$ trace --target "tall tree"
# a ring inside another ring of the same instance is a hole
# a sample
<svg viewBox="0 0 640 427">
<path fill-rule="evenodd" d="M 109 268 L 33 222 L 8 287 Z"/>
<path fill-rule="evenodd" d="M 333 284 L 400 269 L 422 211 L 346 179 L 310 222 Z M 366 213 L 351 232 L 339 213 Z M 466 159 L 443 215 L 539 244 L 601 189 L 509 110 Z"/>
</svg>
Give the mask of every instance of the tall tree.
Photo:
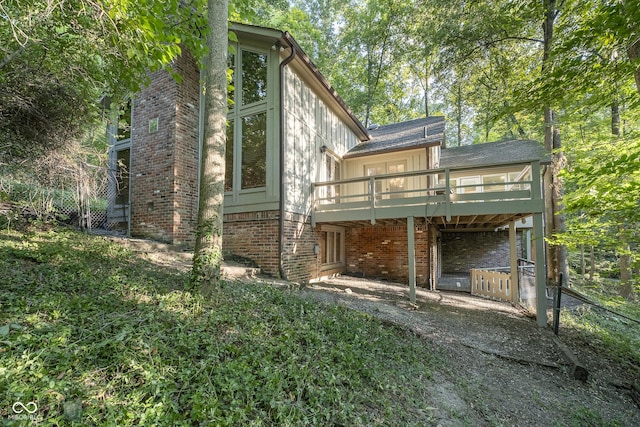
<svg viewBox="0 0 640 427">
<path fill-rule="evenodd" d="M 557 115 L 548 97 L 544 103 L 544 145 L 546 150 L 552 154 L 552 164 L 550 170 L 544 174 L 546 212 L 545 213 L 546 225 L 545 229 L 547 239 L 550 240 L 554 234 L 564 230 L 564 215 L 561 211 L 563 192 L 562 181 L 559 174 L 564 165 L 560 133 L 556 118 Z M 557 0 L 544 0 L 544 19 L 542 23 L 543 35 L 543 45 L 541 74 L 540 79 L 551 78 L 553 71 L 553 63 L 552 59 L 554 39 L 554 28 L 556 19 L 560 11 L 557 7 Z M 547 251 L 547 275 L 556 283 L 562 275 L 564 281 L 568 284 L 569 276 L 566 245 L 550 244 Z"/>
<path fill-rule="evenodd" d="M 401 79 L 394 78 L 391 73 L 398 70 L 396 53 L 402 50 L 396 50 L 402 39 L 400 31 L 404 8 L 401 0 L 368 0 L 355 5 L 345 13 L 346 27 L 341 41 L 343 48 L 348 50 L 352 55 L 351 63 L 349 68 L 352 77 L 350 94 L 356 95 L 351 98 L 351 107 L 364 123 L 368 125 L 374 121 L 385 123 L 389 121 L 384 117 L 386 110 L 382 109 L 382 117 L 374 117 L 373 113 L 376 106 L 395 102 L 400 103 L 398 99 L 394 100 L 390 95 L 396 92 L 394 88 L 400 85 Z"/>
<path fill-rule="evenodd" d="M 207 7 L 208 24 L 207 45 L 208 51 L 205 63 L 205 112 L 204 137 L 201 164 L 199 205 L 191 283 L 192 287 L 203 290 L 219 284 L 222 258 L 223 215 L 225 164 L 227 95 L 228 19 L 228 0 L 208 0 Z"/>
</svg>

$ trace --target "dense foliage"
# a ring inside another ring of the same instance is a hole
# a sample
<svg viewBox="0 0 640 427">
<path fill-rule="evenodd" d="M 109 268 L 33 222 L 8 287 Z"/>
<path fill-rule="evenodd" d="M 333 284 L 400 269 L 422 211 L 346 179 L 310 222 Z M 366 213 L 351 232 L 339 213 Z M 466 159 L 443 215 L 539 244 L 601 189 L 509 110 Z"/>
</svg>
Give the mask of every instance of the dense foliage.
<svg viewBox="0 0 640 427">
<path fill-rule="evenodd" d="M 81 138 L 87 126 L 100 117 L 101 110 L 111 98 L 116 101 L 139 88 L 146 80 L 148 71 L 168 66 L 184 45 L 198 53 L 203 51 L 204 44 L 197 35 L 207 27 L 197 10 L 202 9 L 202 2 L 197 0 L 186 2 L 179 0 L 164 1 L 80 0 L 58 0 L 5 2 L 0 5 L 0 55 L 0 160 L 31 158 Z"/>
<path fill-rule="evenodd" d="M 46 425 L 331 425 L 372 425 L 389 418 L 405 425 L 425 425 L 431 423 L 428 398 L 417 400 L 415 396 L 428 396 L 430 370 L 443 367 L 444 363 L 424 341 L 363 314 L 336 307 L 319 305 L 267 285 L 227 283 L 209 297 L 184 291 L 188 275 L 156 265 L 137 257 L 121 245 L 104 238 L 60 230 L 48 232 L 0 232 L 0 419 L 10 420 L 12 402 L 37 402 L 37 420 Z"/>
</svg>

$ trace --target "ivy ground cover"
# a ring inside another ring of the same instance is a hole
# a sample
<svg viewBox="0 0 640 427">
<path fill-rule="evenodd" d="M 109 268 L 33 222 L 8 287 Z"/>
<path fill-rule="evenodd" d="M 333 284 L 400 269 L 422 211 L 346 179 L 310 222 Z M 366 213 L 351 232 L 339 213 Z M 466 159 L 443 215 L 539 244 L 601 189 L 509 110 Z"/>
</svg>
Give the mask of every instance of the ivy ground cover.
<svg viewBox="0 0 640 427">
<path fill-rule="evenodd" d="M 45 231 L 0 231 L 0 419 L 6 425 L 116 425 L 366 425 L 383 424 L 418 425 L 430 422 L 426 398 L 432 370 L 444 363 L 423 340 L 364 314 L 303 300 L 293 293 L 265 285 L 246 283 L 225 283 L 214 294 L 205 296 L 184 291 L 188 275 L 147 262 L 110 239 L 59 229 Z"/>
</svg>

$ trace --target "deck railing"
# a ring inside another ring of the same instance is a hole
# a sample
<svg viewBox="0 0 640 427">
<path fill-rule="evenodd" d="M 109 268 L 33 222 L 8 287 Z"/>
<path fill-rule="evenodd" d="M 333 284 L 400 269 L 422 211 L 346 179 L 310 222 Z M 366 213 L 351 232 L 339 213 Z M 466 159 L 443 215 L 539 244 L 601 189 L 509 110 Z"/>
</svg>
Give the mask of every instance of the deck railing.
<svg viewBox="0 0 640 427">
<path fill-rule="evenodd" d="M 472 269 L 470 273 L 471 281 L 471 294 L 477 295 L 499 300 L 514 301 L 517 299 L 527 301 L 531 299 L 535 290 L 535 261 L 518 258 L 518 279 L 519 289 L 512 290 L 513 282 L 511 272 L 509 267 L 504 267 L 477 269 Z M 512 292 L 516 292 L 515 296 Z"/>
<path fill-rule="evenodd" d="M 487 297 L 498 300 L 511 301 L 512 297 L 511 274 L 507 272 L 492 270 L 471 269 L 471 291 L 472 295 L 477 295 Z"/>
<path fill-rule="evenodd" d="M 371 210 L 373 216 L 376 209 L 419 206 L 436 206 L 439 213 L 449 217 L 451 205 L 457 205 L 487 202 L 508 202 L 529 201 L 534 200 L 532 188 L 533 181 L 528 180 L 494 183 L 476 183 L 468 185 L 456 185 L 451 175 L 455 174 L 457 179 L 466 176 L 480 176 L 479 168 L 469 169 L 442 168 L 400 173 L 380 175 L 314 183 L 312 187 L 314 214 L 323 213 Z M 483 167 L 482 172 L 487 173 L 487 167 Z"/>
</svg>

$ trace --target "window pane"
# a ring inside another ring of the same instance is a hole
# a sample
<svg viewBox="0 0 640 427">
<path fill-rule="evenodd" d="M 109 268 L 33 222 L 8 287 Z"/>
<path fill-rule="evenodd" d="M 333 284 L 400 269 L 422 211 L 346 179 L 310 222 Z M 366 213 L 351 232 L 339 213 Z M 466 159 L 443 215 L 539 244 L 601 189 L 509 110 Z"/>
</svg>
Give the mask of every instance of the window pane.
<svg viewBox="0 0 640 427">
<path fill-rule="evenodd" d="M 480 177 L 470 177 L 466 178 L 460 178 L 459 182 L 460 186 L 459 191 L 461 193 L 474 193 L 483 191 L 479 187 L 474 185 L 482 183 Z"/>
<path fill-rule="evenodd" d="M 234 145 L 234 120 L 230 120 L 227 124 L 226 140 L 225 159 L 225 178 L 224 191 L 232 191 L 233 187 Z"/>
<path fill-rule="evenodd" d="M 116 176 L 116 193 L 115 204 L 127 204 L 129 201 L 129 181 L 130 159 L 130 149 L 128 148 L 117 151 L 116 156 L 117 163 Z"/>
<path fill-rule="evenodd" d="M 396 178 L 389 179 L 389 192 L 401 192 L 405 190 L 405 178 Z M 389 164 L 387 173 L 392 174 L 397 173 L 401 173 L 405 172 L 405 163 L 401 163 L 397 164 Z M 404 197 L 404 194 L 391 194 L 389 198 L 399 198 Z"/>
<path fill-rule="evenodd" d="M 385 173 L 385 164 L 378 165 L 366 166 L 366 175 L 371 176 L 380 175 Z M 376 199 L 380 199 L 382 190 L 382 180 L 375 180 L 375 187 Z M 366 191 L 368 193 L 368 186 Z"/>
<path fill-rule="evenodd" d="M 505 187 L 502 185 L 492 185 L 495 184 L 503 184 L 506 179 L 505 175 L 488 175 L 483 177 L 483 184 L 485 184 L 483 187 L 483 191 L 487 192 L 494 191 L 503 191 Z"/>
<path fill-rule="evenodd" d="M 242 118 L 242 179 L 241 188 L 245 189 L 262 187 L 266 186 L 266 112 L 256 114 Z"/>
<path fill-rule="evenodd" d="M 321 243 L 320 253 L 321 255 L 321 263 L 326 265 L 327 261 L 327 250 L 328 232 L 322 232 Z"/>
<path fill-rule="evenodd" d="M 328 232 L 327 235 L 327 263 L 331 263 L 335 262 L 335 244 L 334 239 L 335 233 L 333 232 Z"/>
<path fill-rule="evenodd" d="M 267 89 L 267 55 L 246 51 L 242 51 L 242 104 L 246 105 L 266 99 Z"/>
<path fill-rule="evenodd" d="M 130 139 L 131 135 L 131 101 L 128 101 L 126 105 L 121 108 L 119 112 L 118 123 L 118 128 L 116 138 L 117 141 L 120 141 Z"/>
<path fill-rule="evenodd" d="M 235 87 L 236 83 L 235 78 L 235 54 L 230 52 L 228 55 L 228 60 L 227 64 L 230 75 L 231 73 L 230 80 L 228 83 L 228 93 L 227 97 L 228 103 L 228 108 L 230 111 L 234 109 L 235 104 L 235 98 L 234 100 L 235 92 Z"/>
<path fill-rule="evenodd" d="M 341 245 L 342 247 L 341 238 L 341 233 L 339 232 L 335 232 L 335 262 L 342 262 Z"/>
</svg>

